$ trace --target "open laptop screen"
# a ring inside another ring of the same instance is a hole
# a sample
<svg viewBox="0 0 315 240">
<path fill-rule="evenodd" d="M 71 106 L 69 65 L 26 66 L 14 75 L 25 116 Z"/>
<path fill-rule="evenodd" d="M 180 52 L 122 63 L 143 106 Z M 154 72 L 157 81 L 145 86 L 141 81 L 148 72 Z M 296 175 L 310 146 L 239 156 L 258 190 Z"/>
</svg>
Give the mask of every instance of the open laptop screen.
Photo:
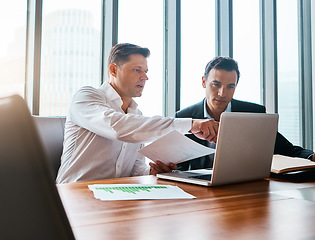
<svg viewBox="0 0 315 240">
<path fill-rule="evenodd" d="M 185 182 L 208 186 L 214 186 L 262 179 L 269 176 L 277 131 L 278 121 L 278 114 L 252 113 L 223 113 L 221 116 L 216 149 L 214 160 L 213 170 L 195 170 L 179 172 L 157 174 L 158 178 Z"/>
</svg>

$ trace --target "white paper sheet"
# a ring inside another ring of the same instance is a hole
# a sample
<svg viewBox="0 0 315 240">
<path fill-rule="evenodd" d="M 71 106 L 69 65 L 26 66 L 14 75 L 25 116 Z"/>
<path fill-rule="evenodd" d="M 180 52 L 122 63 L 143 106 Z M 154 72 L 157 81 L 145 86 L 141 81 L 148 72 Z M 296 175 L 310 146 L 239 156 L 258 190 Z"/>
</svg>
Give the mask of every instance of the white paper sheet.
<svg viewBox="0 0 315 240">
<path fill-rule="evenodd" d="M 196 197 L 187 193 L 178 187 L 169 185 L 156 185 L 134 184 L 95 184 L 93 185 L 88 185 L 89 189 L 94 192 L 94 197 L 103 201 L 116 200 L 134 200 L 155 199 L 191 199 Z"/>
<path fill-rule="evenodd" d="M 141 149 L 138 151 L 142 154 L 154 161 L 158 160 L 168 165 L 171 162 L 175 163 L 175 164 L 206 155 L 215 153 L 215 149 L 210 148 L 202 145 L 188 138 L 182 134 L 175 130 L 174 130 Z"/>
</svg>

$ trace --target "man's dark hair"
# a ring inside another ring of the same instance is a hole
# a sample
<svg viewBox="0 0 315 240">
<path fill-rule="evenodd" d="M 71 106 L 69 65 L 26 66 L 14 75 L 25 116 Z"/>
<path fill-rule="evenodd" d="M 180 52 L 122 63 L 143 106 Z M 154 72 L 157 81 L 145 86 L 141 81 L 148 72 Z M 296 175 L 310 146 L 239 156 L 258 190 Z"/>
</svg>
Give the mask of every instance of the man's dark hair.
<svg viewBox="0 0 315 240">
<path fill-rule="evenodd" d="M 114 63 L 118 65 L 119 65 L 123 64 L 129 60 L 129 56 L 133 54 L 139 54 L 145 57 L 145 58 L 149 57 L 150 53 L 149 49 L 147 48 L 143 48 L 139 46 L 133 44 L 127 43 L 120 43 L 122 44 L 117 44 L 111 48 L 108 59 L 108 63 L 107 67 L 109 67 L 110 64 Z"/>
<path fill-rule="evenodd" d="M 215 69 L 220 69 L 231 72 L 235 70 L 237 74 L 237 83 L 238 83 L 240 76 L 240 74 L 237 61 L 234 60 L 234 59 L 227 57 L 219 57 L 221 56 L 213 58 L 207 65 L 206 65 L 204 74 L 204 78 L 207 79 L 210 71 L 214 68 Z"/>
</svg>

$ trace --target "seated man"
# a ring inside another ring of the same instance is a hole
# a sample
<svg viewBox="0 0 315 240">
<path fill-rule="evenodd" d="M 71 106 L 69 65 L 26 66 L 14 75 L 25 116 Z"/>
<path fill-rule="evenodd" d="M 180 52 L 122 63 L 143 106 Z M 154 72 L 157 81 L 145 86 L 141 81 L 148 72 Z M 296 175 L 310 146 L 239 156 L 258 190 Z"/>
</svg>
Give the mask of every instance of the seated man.
<svg viewBox="0 0 315 240">
<path fill-rule="evenodd" d="M 198 103 L 181 110 L 176 113 L 175 117 L 180 118 L 197 118 L 212 119 L 216 121 L 220 121 L 220 116 L 222 112 L 246 112 L 265 113 L 266 111 L 264 106 L 248 102 L 241 101 L 233 99 L 234 93 L 239 80 L 240 74 L 237 62 L 231 58 L 223 57 L 216 57 L 207 64 L 204 75 L 202 78 L 202 85 L 205 90 L 206 95 L 205 99 Z M 313 152 L 298 146 L 294 146 L 283 136 L 278 131 L 275 145 L 274 154 L 280 154 L 293 157 L 307 158 L 311 160 L 315 160 Z M 210 168 L 213 164 L 213 155 L 214 154 L 184 162 L 177 165 L 180 170 L 189 170 L 205 168 Z M 199 139 L 192 135 L 187 135 L 192 139 L 206 146 L 215 148 L 215 143 Z"/>
<path fill-rule="evenodd" d="M 173 130 L 185 133 L 190 132 L 208 141 L 216 141 L 216 133 L 218 129 L 218 123 L 213 120 L 176 119 L 171 117 L 156 116 L 152 117 L 143 117 L 133 98 L 141 96 L 148 77 L 147 58 L 150 54 L 149 49 L 126 43 L 127 44 L 118 44 L 111 49 L 108 61 L 109 80 L 96 89 L 92 87 L 83 87 L 74 95 L 67 118 L 65 126 L 65 132 L 64 147 L 59 170 L 56 181 L 58 183 L 114 178 L 142 175 L 151 173 L 168 172 L 176 169 L 175 163 L 167 166 L 160 162 L 150 163 L 151 169 L 146 165 L 144 156 L 137 152 L 142 147 L 144 142 L 149 142 Z"/>
</svg>

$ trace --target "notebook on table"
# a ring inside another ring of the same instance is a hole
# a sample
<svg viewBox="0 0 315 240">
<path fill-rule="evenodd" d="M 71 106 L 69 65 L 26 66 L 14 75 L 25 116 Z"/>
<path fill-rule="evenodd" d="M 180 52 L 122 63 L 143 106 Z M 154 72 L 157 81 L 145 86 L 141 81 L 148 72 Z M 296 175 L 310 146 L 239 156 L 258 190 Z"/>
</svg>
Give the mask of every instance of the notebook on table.
<svg viewBox="0 0 315 240">
<path fill-rule="evenodd" d="M 216 151 L 214 158 L 213 169 L 205 169 L 156 174 L 158 178 L 184 182 L 207 186 L 215 186 L 250 181 L 262 179 L 269 176 L 270 172 L 274 148 L 278 125 L 278 114 L 254 113 L 222 113 L 219 128 L 217 140 Z"/>
</svg>

